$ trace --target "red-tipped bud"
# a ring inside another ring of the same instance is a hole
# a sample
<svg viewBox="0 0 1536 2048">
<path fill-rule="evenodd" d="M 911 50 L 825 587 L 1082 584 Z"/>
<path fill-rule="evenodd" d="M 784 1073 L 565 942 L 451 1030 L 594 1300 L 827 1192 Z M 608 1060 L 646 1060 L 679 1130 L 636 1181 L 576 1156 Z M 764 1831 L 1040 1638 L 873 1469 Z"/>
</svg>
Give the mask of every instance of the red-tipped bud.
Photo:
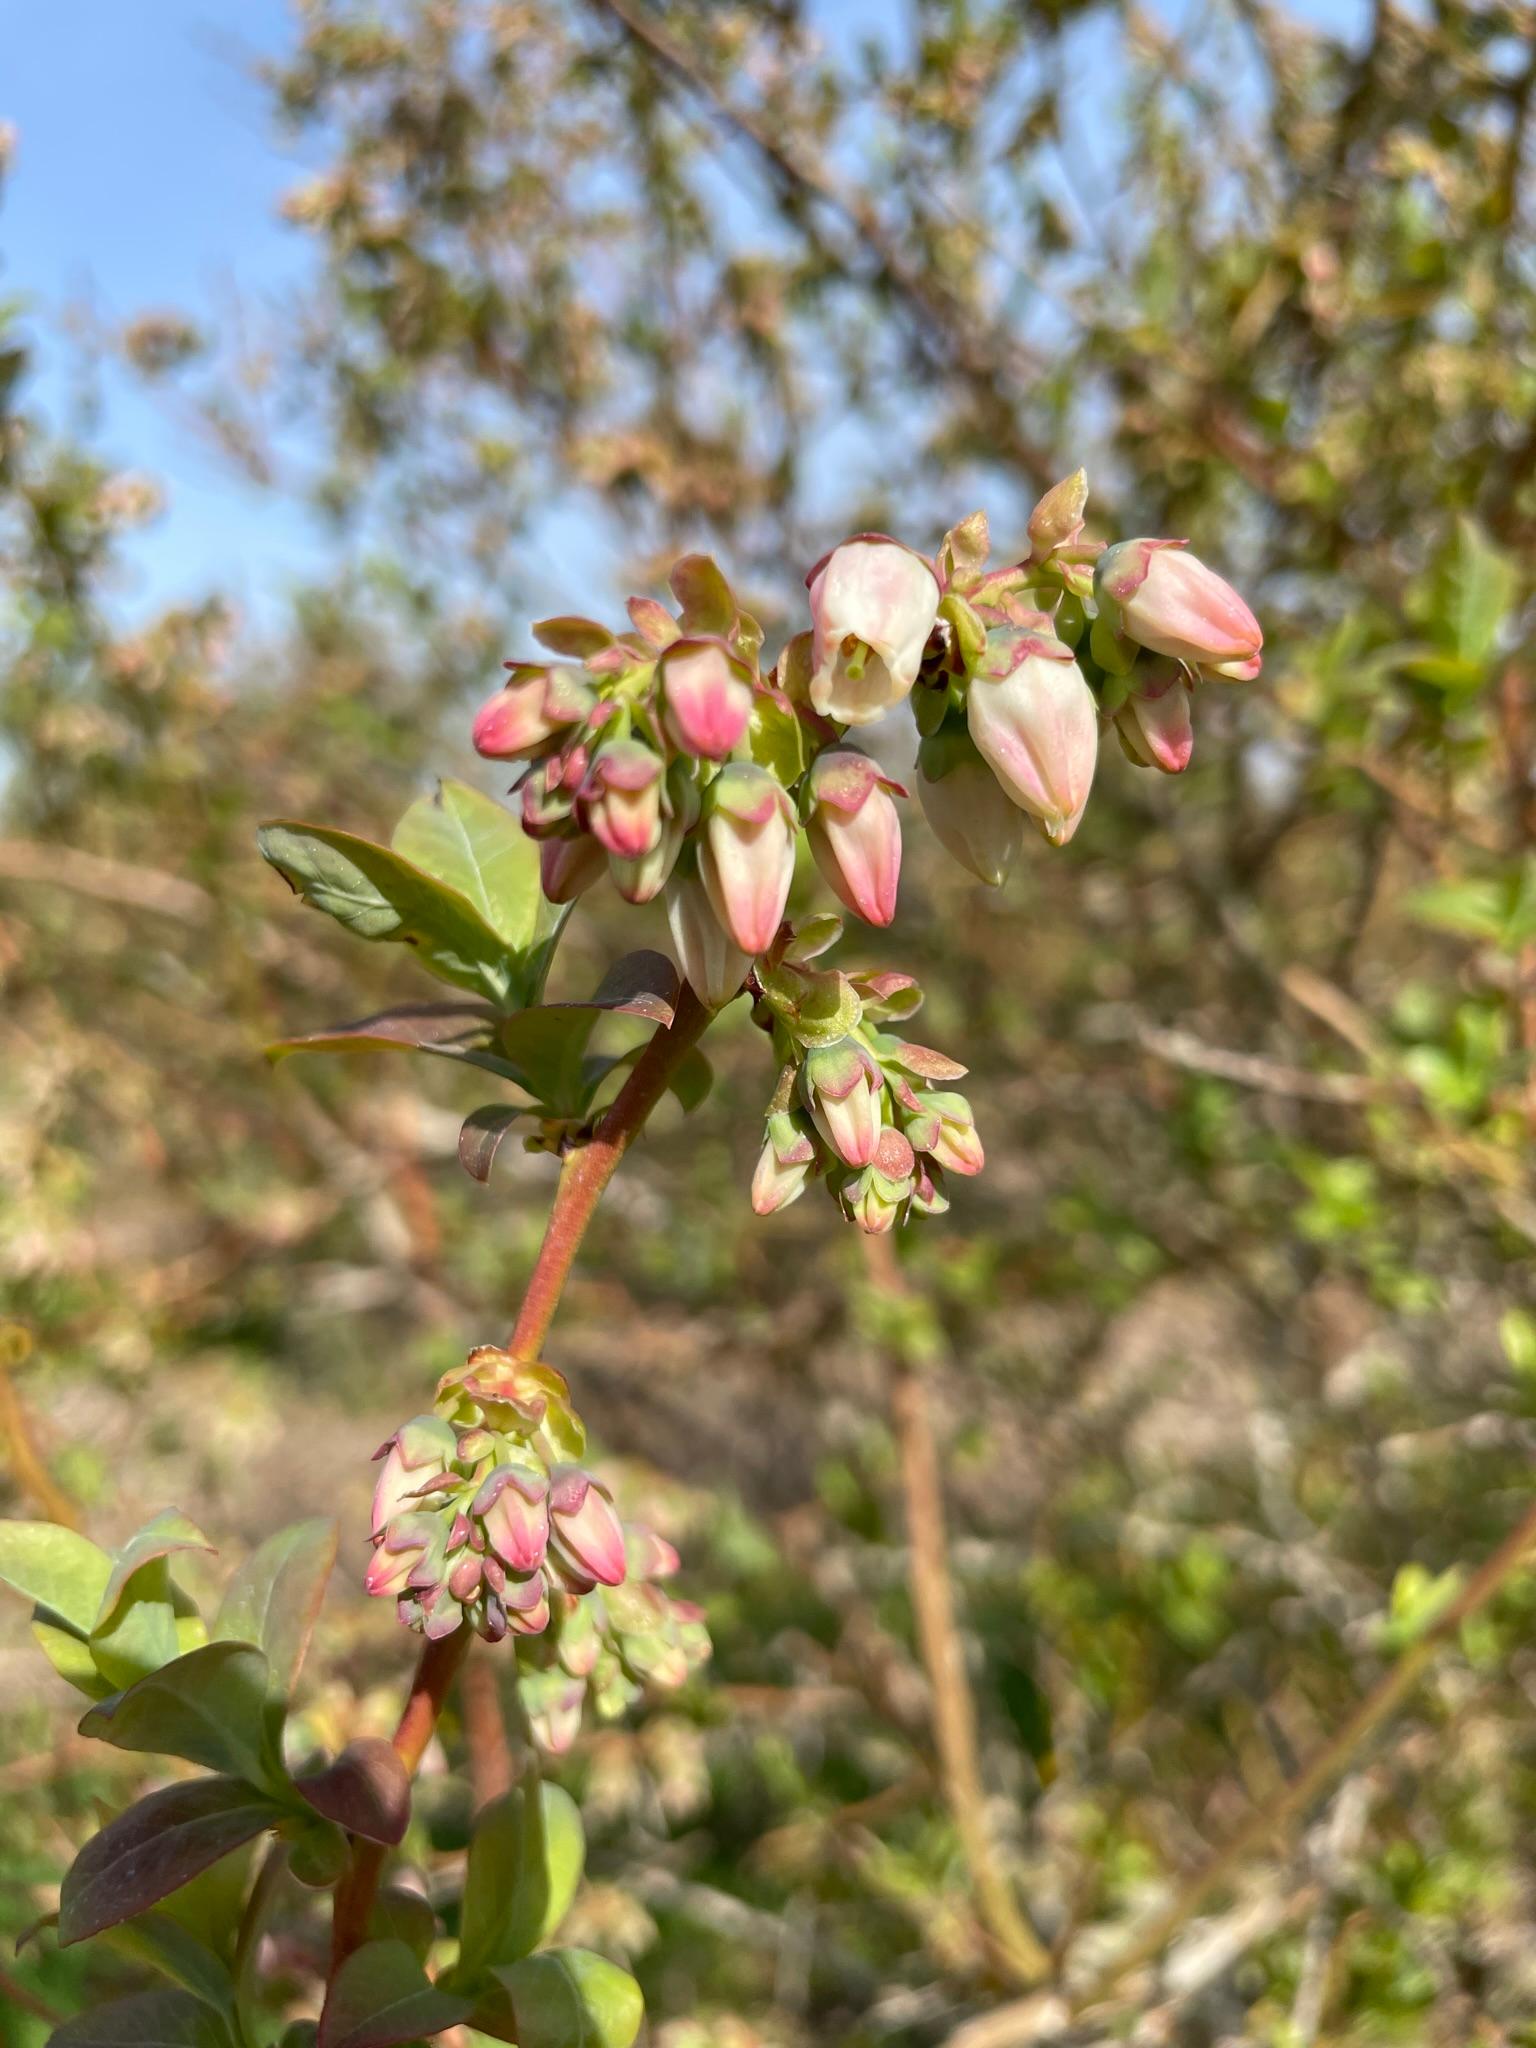
<svg viewBox="0 0 1536 2048">
<path fill-rule="evenodd" d="M 581 788 L 581 815 L 587 828 L 610 854 L 621 860 L 635 860 L 652 850 L 660 837 L 662 824 L 663 762 L 652 750 L 636 740 L 613 740 L 602 746 L 592 758 Z"/>
<path fill-rule="evenodd" d="M 899 1222 L 912 1193 L 915 1161 L 912 1145 L 902 1133 L 888 1126 L 881 1132 L 874 1159 L 843 1192 L 842 1200 L 848 1217 L 868 1234 L 886 1234 Z"/>
<path fill-rule="evenodd" d="M 752 1209 L 759 1215 L 767 1216 L 789 1206 L 800 1196 L 817 1162 L 816 1144 L 803 1118 L 791 1112 L 776 1112 L 768 1117 L 764 1144 L 753 1177 L 751 1192 Z"/>
<path fill-rule="evenodd" d="M 562 1561 L 572 1567 L 578 1576 L 611 1587 L 623 1583 L 627 1567 L 623 1527 L 609 1499 L 587 1472 L 568 1465 L 551 1473 L 549 1495 L 551 1540 Z"/>
<path fill-rule="evenodd" d="M 542 893 L 549 902 L 560 905 L 573 902 L 601 879 L 607 868 L 608 857 L 602 844 L 588 833 L 569 837 L 548 837 L 540 844 L 540 872 Z"/>
<path fill-rule="evenodd" d="M 905 1120 L 904 1129 L 917 1153 L 925 1154 L 945 1170 L 966 1176 L 978 1174 L 985 1165 L 985 1154 L 968 1100 L 961 1094 L 948 1091 L 927 1091 L 916 1094 L 917 1113 Z"/>
<path fill-rule="evenodd" d="M 743 738 L 751 712 L 752 696 L 749 672 L 720 640 L 697 638 L 675 641 L 665 652 L 658 663 L 664 728 L 673 745 L 689 755 L 723 760 Z"/>
<path fill-rule="evenodd" d="M 752 957 L 764 952 L 772 943 L 784 914 L 793 873 L 797 832 L 793 809 L 781 784 L 765 769 L 749 763 L 728 763 L 709 787 L 699 858 L 700 875 L 716 918 L 740 949 Z"/>
<path fill-rule="evenodd" d="M 750 958 L 734 941 L 714 913 L 702 880 L 696 871 L 688 875 L 675 872 L 666 889 L 666 912 L 678 966 L 683 976 L 706 1007 L 715 1011 L 740 993 L 751 964 Z"/>
<path fill-rule="evenodd" d="M 859 749 L 844 746 L 823 751 L 809 770 L 810 811 L 806 834 L 819 871 L 844 905 L 873 925 L 888 926 L 895 915 L 902 851 L 901 822 L 891 793 L 907 794 Z"/>
<path fill-rule="evenodd" d="M 1192 758 L 1193 736 L 1190 689 L 1177 669 L 1136 687 L 1116 715 L 1115 726 L 1124 753 L 1139 766 L 1154 767 L 1166 774 L 1183 773 Z"/>
<path fill-rule="evenodd" d="M 1003 627 L 989 633 L 986 653 L 968 691 L 967 712 L 970 736 L 1010 799 L 1035 820 L 1051 844 L 1064 845 L 1076 831 L 1089 795 L 1097 756 L 1098 728 L 1095 700 L 1070 652 L 1063 644 L 1030 629 Z"/>
<path fill-rule="evenodd" d="M 495 1553 L 512 1572 L 525 1573 L 535 1571 L 543 1562 L 549 1535 L 549 1517 L 546 1501 L 547 1484 L 542 1472 L 516 1465 L 502 1465 L 491 1472 L 475 1496 L 471 1511 L 479 1520 Z"/>
<path fill-rule="evenodd" d="M 458 1440 L 449 1424 L 437 1416 L 421 1415 L 409 1421 L 374 1454 L 383 1460 L 373 1499 L 371 1533 L 377 1539 L 397 1514 L 418 1504 L 423 1487 L 441 1475 L 458 1453 Z"/>
<path fill-rule="evenodd" d="M 1140 538 L 1108 548 L 1095 567 L 1095 592 L 1102 611 L 1116 628 L 1142 647 L 1235 680 L 1248 680 L 1260 673 L 1263 632 L 1241 595 L 1189 551 L 1184 541 Z"/>
<path fill-rule="evenodd" d="M 808 1053 L 800 1072 L 800 1087 L 814 1124 L 825 1143 L 846 1166 L 859 1170 L 873 1162 L 881 1136 L 884 1083 L 879 1067 L 863 1046 L 846 1037 L 829 1046 L 815 1048 Z"/>
<path fill-rule="evenodd" d="M 808 696 L 815 710 L 846 725 L 871 722 L 909 694 L 936 618 L 941 591 L 926 559 L 887 536 L 864 534 L 842 544 L 819 563 L 808 578 L 813 625 L 812 670 Z"/>
<path fill-rule="evenodd" d="M 585 719 L 595 699 L 574 671 L 562 668 L 517 665 L 509 682 L 482 706 L 473 723 L 472 738 L 477 751 L 491 759 L 514 759 L 538 753 L 562 730 Z"/>
</svg>

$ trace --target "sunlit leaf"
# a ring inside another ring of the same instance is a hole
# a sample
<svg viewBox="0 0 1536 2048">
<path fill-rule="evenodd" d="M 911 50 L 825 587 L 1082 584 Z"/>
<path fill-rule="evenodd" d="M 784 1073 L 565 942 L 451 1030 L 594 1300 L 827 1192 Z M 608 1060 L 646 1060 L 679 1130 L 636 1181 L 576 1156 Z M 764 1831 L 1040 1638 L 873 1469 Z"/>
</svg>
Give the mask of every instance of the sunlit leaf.
<svg viewBox="0 0 1536 2048">
<path fill-rule="evenodd" d="M 108 1701 L 90 1709 L 80 1724 L 82 1733 L 126 1750 L 177 1756 L 281 1791 L 286 1783 L 268 1710 L 269 1666 L 262 1651 L 242 1642 L 213 1642 L 171 1662 Z"/>
<path fill-rule="evenodd" d="M 492 1964 L 512 1962 L 529 1953 L 557 1929 L 569 1909 L 584 1870 L 585 1840 L 580 1814 L 573 1800 L 559 1787 L 541 1783 L 536 1799 L 522 1786 L 487 1806 L 477 1817 L 471 1838 L 461 1917 L 461 1949 L 457 1976 L 467 1984 Z"/>
<path fill-rule="evenodd" d="M 213 1629 L 215 1639 L 253 1643 L 266 1654 L 273 1692 L 286 1699 L 290 1695 L 299 1672 L 336 1557 L 339 1529 L 334 1519 L 316 1518 L 288 1526 L 263 1542 L 234 1573 L 224 1593 Z"/>
<path fill-rule="evenodd" d="M 593 1951 L 566 1949 L 531 1956 L 494 1972 L 501 1995 L 476 2012 L 476 2023 L 523 2048 L 629 2048 L 638 2033 L 645 2006 L 639 1986 L 630 1974 Z"/>
<path fill-rule="evenodd" d="M 470 2002 L 432 1986 L 414 1952 L 403 1941 L 381 1940 L 366 1943 L 349 1956 L 331 1983 L 319 2027 L 319 2048 L 396 2048 L 396 2044 L 431 2036 L 469 2017 Z"/>
</svg>

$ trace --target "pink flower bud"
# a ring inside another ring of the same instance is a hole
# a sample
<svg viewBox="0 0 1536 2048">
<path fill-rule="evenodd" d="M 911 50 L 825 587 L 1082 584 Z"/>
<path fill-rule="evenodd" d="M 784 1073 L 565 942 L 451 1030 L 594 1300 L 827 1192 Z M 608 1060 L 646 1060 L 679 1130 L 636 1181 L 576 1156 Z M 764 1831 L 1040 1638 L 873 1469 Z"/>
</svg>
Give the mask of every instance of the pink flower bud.
<svg viewBox="0 0 1536 2048">
<path fill-rule="evenodd" d="M 662 833 L 662 762 L 659 756 L 639 741 L 622 739 L 606 742 L 593 757 L 581 788 L 581 812 L 587 828 L 611 855 L 621 860 L 636 860 L 653 849 Z"/>
<path fill-rule="evenodd" d="M 373 1553 L 363 1581 L 365 1592 L 371 1596 L 398 1597 L 407 1587 L 412 1571 L 422 1554 L 419 1547 L 395 1552 L 382 1543 Z"/>
<path fill-rule="evenodd" d="M 925 816 L 942 846 L 962 867 L 992 888 L 1003 884 L 1022 844 L 1023 818 L 964 730 L 945 730 L 923 742 L 918 755 L 917 787 Z"/>
<path fill-rule="evenodd" d="M 1156 768 L 1167 774 L 1181 774 L 1191 762 L 1193 743 L 1190 689 L 1177 669 L 1136 686 L 1116 716 L 1115 724 L 1123 751 L 1137 765 Z"/>
<path fill-rule="evenodd" d="M 744 735 L 753 705 L 749 671 L 731 654 L 723 642 L 705 637 L 675 641 L 659 660 L 663 725 L 672 744 L 687 754 L 720 760 L 730 753 Z"/>
<path fill-rule="evenodd" d="M 543 895 L 552 904 L 572 903 L 600 880 L 607 868 L 608 858 L 602 844 L 589 834 L 582 833 L 568 837 L 557 836 L 545 838 L 540 845 L 540 876 Z"/>
<path fill-rule="evenodd" d="M 912 1145 L 902 1133 L 889 1126 L 882 1130 L 874 1160 L 844 1191 L 842 1198 L 847 1216 L 868 1234 L 886 1234 L 897 1224 L 912 1193 L 915 1161 Z"/>
<path fill-rule="evenodd" d="M 669 880 L 683 843 L 683 829 L 676 820 L 663 817 L 657 840 L 646 853 L 634 859 L 609 858 L 609 870 L 618 893 L 630 904 L 643 905 L 659 895 Z"/>
<path fill-rule="evenodd" d="M 1262 631 L 1248 606 L 1236 591 L 1188 550 L 1186 541 L 1141 538 L 1123 542 L 1107 550 L 1095 567 L 1095 592 L 1104 613 L 1118 629 L 1142 647 L 1235 680 L 1249 680 L 1261 671 Z"/>
<path fill-rule="evenodd" d="M 768 1117 L 764 1144 L 752 1180 L 751 1199 L 754 1212 L 765 1217 L 790 1205 L 800 1196 L 816 1163 L 816 1145 L 808 1128 L 791 1112 L 776 1112 Z"/>
<path fill-rule="evenodd" d="M 1095 701 L 1074 659 L 1062 644 L 1029 629 L 1003 627 L 989 633 L 986 653 L 969 689 L 967 709 L 969 734 L 1011 800 L 1034 819 L 1051 844 L 1064 845 L 1076 830 L 1089 796 L 1096 761 L 1098 729 Z"/>
<path fill-rule="evenodd" d="M 864 1047 L 848 1037 L 829 1045 L 809 1051 L 799 1073 L 801 1092 L 819 1135 L 847 1167 L 861 1169 L 874 1160 L 881 1135 L 884 1080 L 876 1063 Z"/>
<path fill-rule="evenodd" d="M 703 883 L 697 872 L 686 875 L 675 872 L 666 890 L 666 912 L 680 973 L 708 1009 L 717 1010 L 739 994 L 751 965 L 750 957 L 736 944 L 714 914 Z"/>
<path fill-rule="evenodd" d="M 940 593 L 932 568 L 921 556 L 885 535 L 861 535 L 842 544 L 820 562 L 807 578 L 813 623 L 812 675 L 808 692 L 813 709 L 844 724 L 871 723 L 910 692 L 936 619 Z"/>
<path fill-rule="evenodd" d="M 537 753 L 562 729 L 582 721 L 592 709 L 594 698 L 573 669 L 508 663 L 513 673 L 508 683 L 482 706 L 473 723 L 472 738 L 476 751 L 491 759 L 513 759 Z"/>
<path fill-rule="evenodd" d="M 767 770 L 749 763 L 730 763 L 718 774 L 707 793 L 705 822 L 699 852 L 699 872 L 715 916 L 740 949 L 754 958 L 772 944 L 782 919 L 793 874 L 797 832 L 794 812 L 785 790 Z"/>
<path fill-rule="evenodd" d="M 513 1573 L 537 1571 L 545 1556 L 549 1534 L 549 1515 L 546 1503 L 547 1483 L 543 1474 L 530 1467 L 508 1464 L 496 1467 L 481 1485 L 471 1506 L 471 1514 L 479 1520 L 495 1553 Z"/>
<path fill-rule="evenodd" d="M 549 1492 L 551 1543 L 564 1561 L 579 1577 L 612 1587 L 622 1583 L 626 1574 L 626 1554 L 623 1528 L 609 1500 L 590 1475 L 576 1467 L 564 1466 L 551 1473 Z"/>
<path fill-rule="evenodd" d="M 929 1157 L 945 1170 L 966 1176 L 978 1174 L 985 1164 L 985 1154 L 968 1100 L 962 1095 L 948 1091 L 928 1091 L 917 1094 L 918 1113 L 906 1121 L 904 1128 L 916 1151 Z"/>
<path fill-rule="evenodd" d="M 823 751 L 812 764 L 808 780 L 812 806 L 807 825 L 807 837 L 817 865 L 828 885 L 848 908 L 872 924 L 885 927 L 894 919 L 902 853 L 901 824 L 891 793 L 906 794 L 901 785 L 886 777 L 872 760 L 856 747 L 841 747 Z"/>
<path fill-rule="evenodd" d="M 913 1214 L 929 1217 L 946 1213 L 951 1205 L 944 1189 L 942 1168 L 928 1156 L 918 1154 L 915 1158 L 911 1207 Z"/>
<path fill-rule="evenodd" d="M 450 1424 L 438 1417 L 426 1414 L 412 1418 L 374 1456 L 384 1461 L 374 1492 L 371 1533 L 377 1539 L 399 1512 L 417 1505 L 422 1487 L 441 1474 L 457 1454 L 458 1443 Z"/>
</svg>

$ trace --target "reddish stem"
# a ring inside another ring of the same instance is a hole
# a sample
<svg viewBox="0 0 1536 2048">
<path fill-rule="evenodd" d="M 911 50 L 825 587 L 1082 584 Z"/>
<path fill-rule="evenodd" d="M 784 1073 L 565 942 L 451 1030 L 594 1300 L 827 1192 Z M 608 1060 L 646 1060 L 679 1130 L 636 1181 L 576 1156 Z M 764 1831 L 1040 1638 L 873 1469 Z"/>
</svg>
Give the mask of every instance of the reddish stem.
<svg viewBox="0 0 1536 2048">
<path fill-rule="evenodd" d="M 655 1033 L 618 1097 L 600 1121 L 591 1139 L 567 1156 L 541 1247 L 508 1345 L 514 1356 L 532 1360 L 539 1355 L 556 1311 L 563 1287 L 596 1205 L 621 1160 L 661 1098 L 681 1061 L 705 1029 L 711 1017 L 689 986 L 683 985 L 672 1025 Z"/>
<path fill-rule="evenodd" d="M 710 1015 L 685 983 L 671 1025 L 657 1030 L 590 1140 L 567 1156 L 546 1229 L 510 1342 L 511 1351 L 522 1358 L 536 1358 L 544 1342 L 577 1251 L 600 1196 L 686 1055 L 708 1024 Z M 409 1774 L 414 1775 L 432 1735 L 449 1690 L 472 1641 L 472 1632 L 463 1626 L 452 1635 L 424 1645 L 410 1695 L 392 1740 Z M 381 1845 L 355 1839 L 350 1867 L 337 1889 L 333 1915 L 331 1979 L 349 1955 L 364 1943 L 387 1850 Z"/>
</svg>

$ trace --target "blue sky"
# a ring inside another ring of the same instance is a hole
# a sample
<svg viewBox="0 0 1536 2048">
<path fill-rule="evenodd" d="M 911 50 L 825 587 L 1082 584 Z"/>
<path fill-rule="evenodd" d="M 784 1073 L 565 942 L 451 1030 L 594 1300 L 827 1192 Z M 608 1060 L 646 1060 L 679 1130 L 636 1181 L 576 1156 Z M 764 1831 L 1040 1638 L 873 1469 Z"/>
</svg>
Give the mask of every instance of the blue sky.
<svg viewBox="0 0 1536 2048">
<path fill-rule="evenodd" d="M 105 324 L 162 308 L 220 320 L 236 296 L 254 311 L 280 302 L 312 258 L 307 238 L 281 223 L 277 202 L 303 168 L 285 149 L 253 66 L 292 45 L 295 24 L 284 0 L 0 0 L 0 117 L 18 130 L 17 153 L 0 208 L 0 295 L 21 297 L 32 310 L 42 366 L 31 395 L 54 422 L 79 425 L 80 384 L 57 325 L 70 308 L 85 305 Z M 168 493 L 167 511 L 128 550 L 134 581 L 118 597 L 130 612 L 220 589 L 258 618 L 311 569 L 326 540 L 295 500 L 245 484 L 159 397 L 118 372 L 106 373 L 94 438 L 110 460 L 154 474 Z M 858 35 L 892 19 L 886 0 L 830 0 L 822 19 L 834 39 Z M 1300 0 L 1297 13 L 1319 23 L 1357 20 L 1364 0 Z M 532 537 L 558 582 L 560 547 L 541 533 Z M 1197 0 L 1167 0 L 1162 11 L 1176 22 Z"/>
<path fill-rule="evenodd" d="M 277 219 L 277 201 L 298 170 L 284 154 L 251 66 L 292 40 L 287 0 L 44 0 L 0 0 L 0 116 L 19 131 L 15 159 L 0 207 L 0 295 L 20 297 L 37 317 L 29 323 L 42 363 L 33 391 L 50 420 L 64 424 L 79 401 L 79 383 L 54 326 L 70 307 L 85 304 L 106 323 L 159 307 L 197 313 L 226 303 L 236 288 L 248 301 L 275 298 L 308 261 L 304 239 Z M 120 594 L 132 609 L 221 587 L 250 602 L 301 574 L 317 542 L 293 504 L 242 484 L 157 398 L 115 373 L 104 382 L 97 440 L 110 458 L 154 473 L 168 491 L 167 513 L 132 548 L 136 587 Z"/>
</svg>

